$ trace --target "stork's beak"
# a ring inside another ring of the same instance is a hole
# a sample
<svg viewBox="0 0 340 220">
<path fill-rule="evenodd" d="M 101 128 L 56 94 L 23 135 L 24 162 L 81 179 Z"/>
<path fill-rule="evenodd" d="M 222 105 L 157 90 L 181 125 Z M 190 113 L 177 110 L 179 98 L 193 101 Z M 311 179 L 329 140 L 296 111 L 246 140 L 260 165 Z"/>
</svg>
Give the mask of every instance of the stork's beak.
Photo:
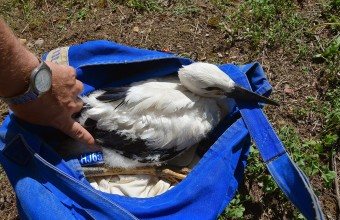
<svg viewBox="0 0 340 220">
<path fill-rule="evenodd" d="M 279 103 L 266 97 L 260 95 L 250 91 L 238 85 L 235 85 L 233 89 L 229 92 L 224 93 L 227 97 L 236 99 L 244 101 L 253 101 L 260 102 L 276 106 L 279 106 Z"/>
</svg>

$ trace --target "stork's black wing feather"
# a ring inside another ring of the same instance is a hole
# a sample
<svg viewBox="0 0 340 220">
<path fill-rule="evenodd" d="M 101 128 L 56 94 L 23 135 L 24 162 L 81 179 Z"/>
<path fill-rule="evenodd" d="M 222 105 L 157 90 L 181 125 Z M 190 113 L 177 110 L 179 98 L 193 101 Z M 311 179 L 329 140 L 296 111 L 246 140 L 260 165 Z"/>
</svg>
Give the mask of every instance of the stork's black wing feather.
<svg viewBox="0 0 340 220">
<path fill-rule="evenodd" d="M 109 131 L 98 129 L 96 126 L 97 122 L 94 120 L 89 118 L 85 121 L 84 126 L 93 136 L 100 145 L 106 148 L 114 150 L 125 157 L 135 160 L 142 163 L 163 162 L 167 161 L 175 157 L 183 151 L 176 148 L 176 147 L 169 149 L 161 149 L 153 148 L 147 145 L 145 140 L 139 139 L 133 139 L 127 136 L 122 134 L 115 130 Z"/>
<path fill-rule="evenodd" d="M 119 100 L 125 98 L 129 89 L 129 87 L 112 87 L 108 88 L 101 89 L 106 92 L 102 93 L 104 94 L 99 95 L 96 99 L 100 101 L 106 102 L 110 102 Z"/>
<path fill-rule="evenodd" d="M 102 90 L 107 92 L 114 93 L 124 92 L 130 89 L 130 88 L 129 86 L 126 86 L 122 87 L 105 87 L 100 90 Z"/>
</svg>

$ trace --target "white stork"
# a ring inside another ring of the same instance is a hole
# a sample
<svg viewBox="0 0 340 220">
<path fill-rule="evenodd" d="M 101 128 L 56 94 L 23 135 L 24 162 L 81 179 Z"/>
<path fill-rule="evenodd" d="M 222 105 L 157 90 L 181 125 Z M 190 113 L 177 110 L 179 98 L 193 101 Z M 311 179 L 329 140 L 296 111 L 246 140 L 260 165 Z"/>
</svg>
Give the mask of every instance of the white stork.
<svg viewBox="0 0 340 220">
<path fill-rule="evenodd" d="M 194 63 L 183 67 L 178 72 L 178 76 L 169 76 L 137 82 L 124 87 L 105 88 L 94 92 L 82 98 L 85 104 L 78 120 L 94 137 L 103 148 L 104 159 L 106 166 L 128 168 L 163 164 L 194 146 L 207 136 L 207 135 L 235 106 L 234 98 L 277 105 L 274 101 L 249 91 L 239 86 L 227 75 L 215 65 L 206 63 Z"/>
</svg>

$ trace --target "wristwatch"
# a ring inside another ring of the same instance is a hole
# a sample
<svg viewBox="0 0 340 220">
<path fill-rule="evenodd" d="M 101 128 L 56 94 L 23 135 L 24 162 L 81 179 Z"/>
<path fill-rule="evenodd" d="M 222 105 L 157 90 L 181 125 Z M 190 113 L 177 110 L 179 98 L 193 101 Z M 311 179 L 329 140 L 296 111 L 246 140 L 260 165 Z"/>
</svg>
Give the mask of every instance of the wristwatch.
<svg viewBox="0 0 340 220">
<path fill-rule="evenodd" d="M 48 65 L 44 62 L 44 61 L 40 60 L 40 64 L 33 70 L 30 76 L 29 89 L 24 93 L 14 97 L 4 98 L 0 97 L 0 99 L 9 105 L 17 105 L 26 103 L 35 100 L 48 91 L 49 91 L 52 85 L 52 72 Z"/>
</svg>

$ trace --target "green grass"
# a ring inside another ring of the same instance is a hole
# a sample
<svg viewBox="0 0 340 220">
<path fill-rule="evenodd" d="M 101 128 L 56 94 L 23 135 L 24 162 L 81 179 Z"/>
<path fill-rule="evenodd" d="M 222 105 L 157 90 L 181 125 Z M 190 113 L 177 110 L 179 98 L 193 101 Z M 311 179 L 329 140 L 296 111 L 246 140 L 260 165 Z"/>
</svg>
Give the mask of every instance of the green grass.
<svg viewBox="0 0 340 220">
<path fill-rule="evenodd" d="M 239 6 L 239 8 L 232 14 L 226 16 L 226 21 L 234 31 L 235 38 L 241 38 L 248 42 L 251 48 L 250 49 L 260 52 L 263 48 L 276 49 L 280 47 L 284 47 L 298 40 L 302 37 L 307 21 L 301 18 L 295 11 L 297 7 L 294 1 L 288 1 L 280 0 L 276 1 L 262 0 L 250 0 Z"/>
<path fill-rule="evenodd" d="M 193 15 L 199 12 L 200 9 L 199 8 L 196 3 L 192 0 L 179 0 L 181 1 L 177 1 L 174 8 L 173 13 L 175 15 L 183 16 L 188 15 Z"/>
<path fill-rule="evenodd" d="M 165 7 L 173 7 L 172 15 L 176 15 L 183 16 L 196 14 L 199 10 L 199 8 L 194 0 L 178 0 L 172 1 L 166 5 L 162 4 L 162 2 L 161 1 L 153 0 L 127 0 L 126 3 L 129 7 L 136 9 L 141 12 L 161 12 L 163 11 Z"/>
<path fill-rule="evenodd" d="M 223 214 L 219 217 L 219 220 L 224 220 L 232 218 L 243 219 L 245 208 L 243 204 L 242 203 L 251 199 L 249 195 L 244 195 L 237 193 L 233 199 L 229 204 L 227 208 Z"/>
<path fill-rule="evenodd" d="M 325 114 L 325 119 L 326 125 L 324 129 L 323 134 L 324 136 L 328 134 L 339 134 L 340 126 L 340 88 L 336 87 L 329 90 L 326 97 L 327 102 L 328 106 L 324 108 Z"/>
<path fill-rule="evenodd" d="M 317 43 L 315 37 L 319 26 L 314 27 L 308 17 L 304 17 L 303 13 L 298 13 L 298 6 L 292 1 L 248 0 L 239 5 L 233 14 L 226 15 L 225 19 L 229 27 L 233 30 L 232 37 L 226 40 L 226 44 L 230 44 L 230 39 L 240 39 L 254 51 L 255 55 L 265 49 L 271 51 L 283 48 L 286 55 L 294 55 L 296 64 L 314 63 L 315 58 L 323 58 L 316 64 L 324 73 L 329 88 L 326 94 L 320 101 L 312 97 L 307 97 L 302 108 L 295 109 L 294 115 L 302 120 L 308 116 L 311 112 L 319 115 L 323 120 L 323 131 L 316 137 L 304 139 L 300 137 L 294 125 L 287 123 L 281 126 L 278 132 L 281 140 L 292 158 L 309 177 L 321 175 L 323 187 L 330 189 L 337 174 L 329 168 L 328 162 L 339 150 L 335 147 L 340 145 L 338 134 L 340 133 L 340 86 L 339 82 L 340 72 L 340 28 L 339 24 L 340 18 L 340 0 L 322 1 L 319 15 L 324 22 L 320 26 L 331 32 L 334 37 L 326 38 L 321 37 Z M 263 197 L 279 199 L 285 207 L 289 203 L 268 172 L 260 157 L 259 151 L 252 146 L 248 162 L 245 180 L 256 182 L 262 186 Z M 252 198 L 247 198 L 239 192 L 219 219 L 237 218 L 243 220 L 244 202 L 249 202 Z M 293 219 L 301 219 L 304 217 L 295 209 Z M 312 74 L 312 69 L 308 66 L 303 66 L 305 74 Z"/>
<path fill-rule="evenodd" d="M 81 21 L 85 20 L 86 16 L 88 15 L 89 9 L 90 8 L 84 7 L 82 8 L 77 12 L 75 16 L 77 21 Z"/>
<path fill-rule="evenodd" d="M 128 6 L 136 9 L 140 11 L 153 12 L 161 12 L 163 9 L 160 3 L 160 1 L 154 0 L 128 0 L 126 1 Z"/>
</svg>

